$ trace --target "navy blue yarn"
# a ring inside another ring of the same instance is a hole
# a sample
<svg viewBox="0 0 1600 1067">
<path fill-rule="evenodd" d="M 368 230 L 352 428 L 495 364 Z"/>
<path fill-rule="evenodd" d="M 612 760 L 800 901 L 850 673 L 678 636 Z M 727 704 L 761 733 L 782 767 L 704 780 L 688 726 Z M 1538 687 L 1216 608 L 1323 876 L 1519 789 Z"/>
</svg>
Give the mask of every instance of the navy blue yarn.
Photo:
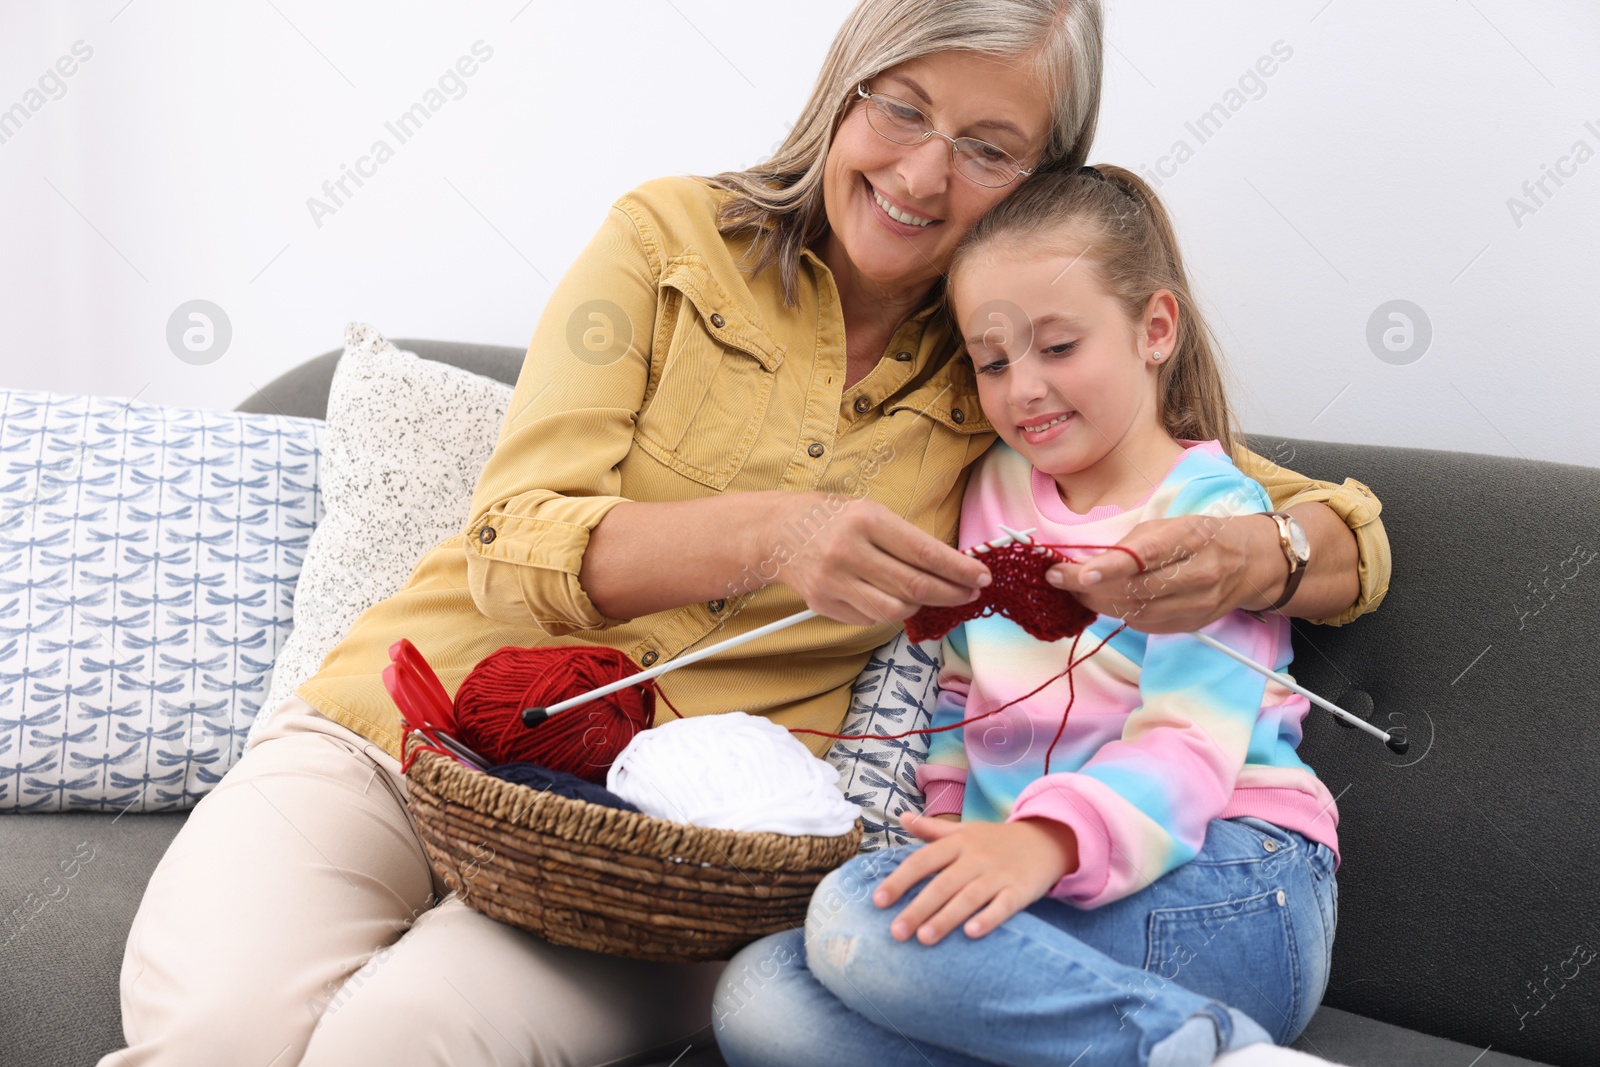
<svg viewBox="0 0 1600 1067">
<path fill-rule="evenodd" d="M 519 761 L 487 768 L 486 773 L 503 780 L 572 799 L 582 800 L 602 806 L 628 811 L 639 812 L 637 807 L 601 786 L 569 773 L 551 769 L 531 762 Z"/>
</svg>

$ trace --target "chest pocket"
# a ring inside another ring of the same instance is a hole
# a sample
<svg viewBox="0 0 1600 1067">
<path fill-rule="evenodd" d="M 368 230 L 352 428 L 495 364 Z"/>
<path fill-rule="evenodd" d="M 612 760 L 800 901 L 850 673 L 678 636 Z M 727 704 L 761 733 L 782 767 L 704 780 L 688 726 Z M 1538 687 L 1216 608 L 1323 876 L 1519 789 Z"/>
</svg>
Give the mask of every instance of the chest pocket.
<svg viewBox="0 0 1600 1067">
<path fill-rule="evenodd" d="M 636 442 L 647 453 L 684 476 L 718 491 L 725 490 L 744 464 L 760 433 L 784 351 L 741 305 L 730 298 L 696 253 L 685 253 L 674 259 L 662 275 L 651 371 L 637 425 Z"/>
</svg>

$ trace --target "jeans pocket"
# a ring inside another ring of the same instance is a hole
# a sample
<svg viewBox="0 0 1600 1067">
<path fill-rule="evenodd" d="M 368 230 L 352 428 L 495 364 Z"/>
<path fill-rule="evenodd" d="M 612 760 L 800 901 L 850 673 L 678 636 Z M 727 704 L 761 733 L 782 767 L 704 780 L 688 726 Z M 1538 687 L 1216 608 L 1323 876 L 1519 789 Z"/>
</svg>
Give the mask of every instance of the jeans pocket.
<svg viewBox="0 0 1600 1067">
<path fill-rule="evenodd" d="M 1330 917 L 1327 928 L 1327 935 L 1328 957 L 1331 960 L 1337 924 L 1338 912 L 1338 886 L 1335 878 L 1330 874 L 1326 882 L 1329 905 Z"/>
<path fill-rule="evenodd" d="M 1299 953 L 1284 889 L 1273 885 L 1252 896 L 1187 907 L 1155 909 L 1150 913 L 1148 953 L 1144 969 L 1163 979 L 1241 1010 L 1257 1021 L 1281 1043 L 1296 1032 L 1302 1005 Z"/>
<path fill-rule="evenodd" d="M 1286 829 L 1268 821 L 1254 816 L 1239 816 L 1229 820 L 1248 829 L 1262 840 L 1263 851 L 1268 854 L 1282 854 L 1291 852 L 1303 846 L 1315 845 L 1297 832 Z"/>
</svg>

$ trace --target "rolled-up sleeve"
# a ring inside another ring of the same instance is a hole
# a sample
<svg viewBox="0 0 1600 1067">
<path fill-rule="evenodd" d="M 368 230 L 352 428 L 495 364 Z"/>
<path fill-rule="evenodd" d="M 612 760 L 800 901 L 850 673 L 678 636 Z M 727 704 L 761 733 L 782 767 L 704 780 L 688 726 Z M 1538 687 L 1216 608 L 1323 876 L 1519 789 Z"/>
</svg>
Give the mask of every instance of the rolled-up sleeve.
<svg viewBox="0 0 1600 1067">
<path fill-rule="evenodd" d="M 557 637 L 580 629 L 603 629 L 629 620 L 605 617 L 590 600 L 579 579 L 590 533 L 613 507 L 624 502 L 618 465 L 630 450 L 650 368 L 659 276 L 658 244 L 639 216 L 618 200 L 601 227 L 556 286 L 539 320 L 494 450 L 476 485 L 465 541 L 470 592 L 479 612 L 500 622 L 533 623 Z"/>
<path fill-rule="evenodd" d="M 1275 510 L 1282 511 L 1301 503 L 1316 502 L 1326 504 L 1346 523 L 1356 537 L 1358 552 L 1359 595 L 1355 603 L 1335 616 L 1309 621 L 1329 625 L 1342 625 L 1376 609 L 1387 593 L 1391 574 L 1390 546 L 1380 517 L 1382 504 L 1366 485 L 1349 477 L 1339 484 L 1309 478 L 1278 465 L 1245 449 L 1242 454 L 1241 470 L 1266 488 Z"/>
</svg>

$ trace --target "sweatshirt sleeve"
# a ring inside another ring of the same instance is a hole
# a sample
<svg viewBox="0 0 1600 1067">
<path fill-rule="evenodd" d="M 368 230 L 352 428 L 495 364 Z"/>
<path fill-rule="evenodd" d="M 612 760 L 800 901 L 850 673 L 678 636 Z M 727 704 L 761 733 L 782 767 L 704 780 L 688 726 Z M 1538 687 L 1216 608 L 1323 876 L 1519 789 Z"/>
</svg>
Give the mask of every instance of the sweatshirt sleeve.
<svg viewBox="0 0 1600 1067">
<path fill-rule="evenodd" d="M 631 448 L 651 361 L 659 271 L 654 261 L 655 247 L 625 198 L 612 206 L 603 224 L 554 289 L 538 322 L 495 448 L 474 490 L 465 546 L 469 590 L 476 607 L 488 618 L 517 624 L 535 623 L 552 636 L 580 629 L 604 629 L 629 620 L 603 617 L 581 586 L 579 576 L 590 533 L 612 508 L 622 503 L 618 465 Z"/>
<path fill-rule="evenodd" d="M 962 813 L 968 769 L 963 726 L 931 733 L 928 759 L 916 769 L 916 779 L 925 796 L 924 815 Z M 966 707 L 972 676 L 964 622 L 943 638 L 941 648 L 943 661 L 938 678 L 939 691 L 930 724 L 935 729 L 957 723 L 966 717 Z"/>
<path fill-rule="evenodd" d="M 1355 603 L 1335 616 L 1311 621 L 1327 625 L 1342 625 L 1376 609 L 1385 597 L 1389 586 L 1392 562 L 1389 543 L 1380 515 L 1383 506 L 1370 488 L 1350 477 L 1339 484 L 1308 478 L 1244 449 L 1240 458 L 1242 472 L 1261 483 L 1270 497 L 1273 510 L 1282 511 L 1300 503 L 1317 502 L 1326 504 L 1350 527 L 1357 541 L 1360 591 Z"/>
<path fill-rule="evenodd" d="M 1141 705 L 1127 718 L 1120 739 L 1106 743 L 1079 770 L 1049 774 L 1033 781 L 1018 795 L 1007 821 L 1040 816 L 1066 824 L 1075 831 L 1080 856 L 1077 868 L 1059 881 L 1049 894 L 1087 910 L 1131 895 L 1199 854 L 1210 822 L 1225 809 L 1246 757 L 1265 691 L 1265 678 L 1186 634 L 1148 634 L 1139 682 Z M 1185 485 L 1166 514 L 1239 514 L 1267 510 L 1268 502 L 1262 487 L 1231 472 L 1226 476 L 1203 476 Z M 1289 658 L 1286 622 L 1278 615 L 1266 621 L 1238 610 L 1202 630 L 1256 661 L 1282 670 Z"/>
</svg>

